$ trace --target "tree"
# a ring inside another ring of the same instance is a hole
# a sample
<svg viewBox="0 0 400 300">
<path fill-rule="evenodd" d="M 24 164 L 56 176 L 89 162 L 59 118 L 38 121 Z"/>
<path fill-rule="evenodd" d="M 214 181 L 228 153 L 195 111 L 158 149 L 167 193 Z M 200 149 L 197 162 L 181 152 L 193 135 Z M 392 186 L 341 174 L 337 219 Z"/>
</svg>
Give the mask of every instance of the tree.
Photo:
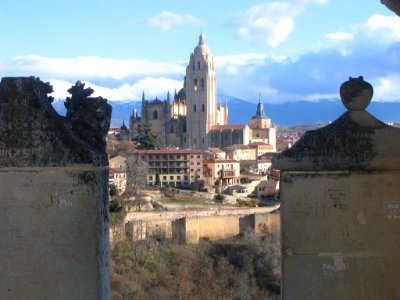
<svg viewBox="0 0 400 300">
<path fill-rule="evenodd" d="M 159 144 L 156 135 L 152 133 L 151 129 L 151 125 L 146 123 L 140 123 L 138 126 L 138 134 L 136 138 L 136 140 L 138 143 L 137 149 L 142 150 L 150 150 L 159 149 Z"/>
<path fill-rule="evenodd" d="M 147 182 L 147 176 L 149 169 L 148 163 L 141 159 L 139 155 L 128 156 L 126 163 L 127 179 L 127 185 L 126 192 L 132 195 L 137 195 L 141 188 L 144 188 Z"/>
<path fill-rule="evenodd" d="M 111 198 L 118 196 L 118 190 L 114 184 L 111 184 L 109 187 L 109 194 Z"/>
<path fill-rule="evenodd" d="M 161 186 L 160 173 L 159 169 L 156 169 L 155 185 L 157 186 Z"/>
<path fill-rule="evenodd" d="M 197 171 L 196 171 L 194 176 L 194 182 L 192 184 L 192 189 L 198 191 L 204 191 L 205 184 L 204 180 L 200 180 L 200 177 Z"/>
</svg>

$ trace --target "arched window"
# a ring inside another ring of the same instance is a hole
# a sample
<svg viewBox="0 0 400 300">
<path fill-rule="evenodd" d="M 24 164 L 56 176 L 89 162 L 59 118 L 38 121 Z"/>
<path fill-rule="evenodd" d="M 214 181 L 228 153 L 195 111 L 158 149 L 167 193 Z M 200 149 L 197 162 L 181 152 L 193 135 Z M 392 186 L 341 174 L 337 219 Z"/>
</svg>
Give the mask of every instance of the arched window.
<svg viewBox="0 0 400 300">
<path fill-rule="evenodd" d="M 158 119 L 158 111 L 153 111 L 153 119 Z"/>
<path fill-rule="evenodd" d="M 198 69 L 200 69 L 200 62 L 198 60 Z"/>
<path fill-rule="evenodd" d="M 196 104 L 194 104 L 193 111 L 196 112 Z"/>
<path fill-rule="evenodd" d="M 202 77 L 201 82 L 201 88 L 204 88 L 204 79 Z"/>
<path fill-rule="evenodd" d="M 202 112 L 206 111 L 205 110 L 205 104 L 202 104 Z"/>
</svg>

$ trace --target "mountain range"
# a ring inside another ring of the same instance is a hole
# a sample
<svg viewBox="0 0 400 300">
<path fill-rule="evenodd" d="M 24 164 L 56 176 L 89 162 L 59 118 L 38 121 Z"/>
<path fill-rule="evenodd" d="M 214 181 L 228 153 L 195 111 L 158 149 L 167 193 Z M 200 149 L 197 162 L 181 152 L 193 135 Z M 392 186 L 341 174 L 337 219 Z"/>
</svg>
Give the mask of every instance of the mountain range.
<svg viewBox="0 0 400 300">
<path fill-rule="evenodd" d="M 264 103 L 264 111 L 267 116 L 272 119 L 273 124 L 289 126 L 304 124 L 310 124 L 333 121 L 346 111 L 346 110 L 339 99 L 335 101 L 327 100 L 322 100 L 314 102 L 306 101 L 289 102 L 278 104 L 272 104 Z M 218 99 L 226 99 L 228 103 L 229 115 L 229 124 L 248 124 L 251 117 L 256 114 L 257 104 L 248 102 L 237 98 L 221 95 Z M 385 122 L 400 121 L 400 102 L 372 102 L 366 110 L 377 118 Z M 109 101 L 113 108 L 112 118 L 111 122 L 112 126 L 121 126 L 124 120 L 128 126 L 130 116 L 135 107 L 140 115 L 141 107 L 141 101 L 132 102 L 119 102 Z M 59 114 L 65 115 L 65 108 L 62 101 L 58 100 L 52 104 Z"/>
</svg>

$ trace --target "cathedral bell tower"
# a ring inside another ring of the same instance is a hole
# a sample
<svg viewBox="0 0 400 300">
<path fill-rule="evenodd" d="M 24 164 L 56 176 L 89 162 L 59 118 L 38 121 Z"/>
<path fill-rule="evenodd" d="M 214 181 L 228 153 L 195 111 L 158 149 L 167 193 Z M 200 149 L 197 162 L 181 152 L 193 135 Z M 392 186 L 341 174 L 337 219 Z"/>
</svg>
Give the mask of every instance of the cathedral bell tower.
<svg viewBox="0 0 400 300">
<path fill-rule="evenodd" d="M 202 32 L 199 38 L 199 42 L 190 57 L 190 61 L 186 69 L 185 85 L 187 109 L 187 139 L 186 146 L 195 149 L 207 149 L 210 145 L 210 141 L 209 132 L 212 126 L 216 124 L 216 75 L 214 58 L 205 42 L 205 37 Z"/>
</svg>

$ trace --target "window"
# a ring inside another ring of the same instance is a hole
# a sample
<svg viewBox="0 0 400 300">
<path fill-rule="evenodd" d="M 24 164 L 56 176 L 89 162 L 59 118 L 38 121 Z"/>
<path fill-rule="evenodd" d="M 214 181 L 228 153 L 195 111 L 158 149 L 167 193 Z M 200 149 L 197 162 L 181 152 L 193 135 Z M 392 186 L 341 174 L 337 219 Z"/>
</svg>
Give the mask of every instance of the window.
<svg viewBox="0 0 400 300">
<path fill-rule="evenodd" d="M 201 82 L 201 88 L 204 88 L 204 79 L 202 77 Z"/>
<path fill-rule="evenodd" d="M 200 162 L 197 162 L 197 165 L 200 165 Z"/>
<path fill-rule="evenodd" d="M 171 125 L 170 132 L 171 133 L 175 132 L 174 131 L 173 125 L 172 127 Z"/>
<path fill-rule="evenodd" d="M 194 162 L 191 162 L 191 165 L 194 165 Z"/>
<path fill-rule="evenodd" d="M 193 111 L 196 112 L 196 104 L 194 104 Z"/>
<path fill-rule="evenodd" d="M 153 119 L 158 119 L 158 111 L 154 111 L 153 114 Z"/>
<path fill-rule="evenodd" d="M 202 144 L 204 144 L 204 138 L 202 138 Z"/>
<path fill-rule="evenodd" d="M 163 176 L 163 180 L 167 180 L 167 176 Z"/>
<path fill-rule="evenodd" d="M 202 112 L 206 111 L 205 110 L 205 104 L 202 104 Z"/>
<path fill-rule="evenodd" d="M 194 91 L 197 91 L 198 87 L 198 84 L 197 79 L 194 79 Z"/>
<path fill-rule="evenodd" d="M 181 180 L 181 176 L 177 176 L 177 180 Z"/>
<path fill-rule="evenodd" d="M 170 176 L 170 180 L 173 180 L 174 178 L 174 176 Z"/>
<path fill-rule="evenodd" d="M 200 155 L 197 155 L 197 158 L 200 158 Z"/>
<path fill-rule="evenodd" d="M 151 176 L 149 176 L 149 180 L 153 180 L 153 177 Z"/>
<path fill-rule="evenodd" d="M 198 60 L 198 69 L 200 69 L 200 62 Z"/>
</svg>

